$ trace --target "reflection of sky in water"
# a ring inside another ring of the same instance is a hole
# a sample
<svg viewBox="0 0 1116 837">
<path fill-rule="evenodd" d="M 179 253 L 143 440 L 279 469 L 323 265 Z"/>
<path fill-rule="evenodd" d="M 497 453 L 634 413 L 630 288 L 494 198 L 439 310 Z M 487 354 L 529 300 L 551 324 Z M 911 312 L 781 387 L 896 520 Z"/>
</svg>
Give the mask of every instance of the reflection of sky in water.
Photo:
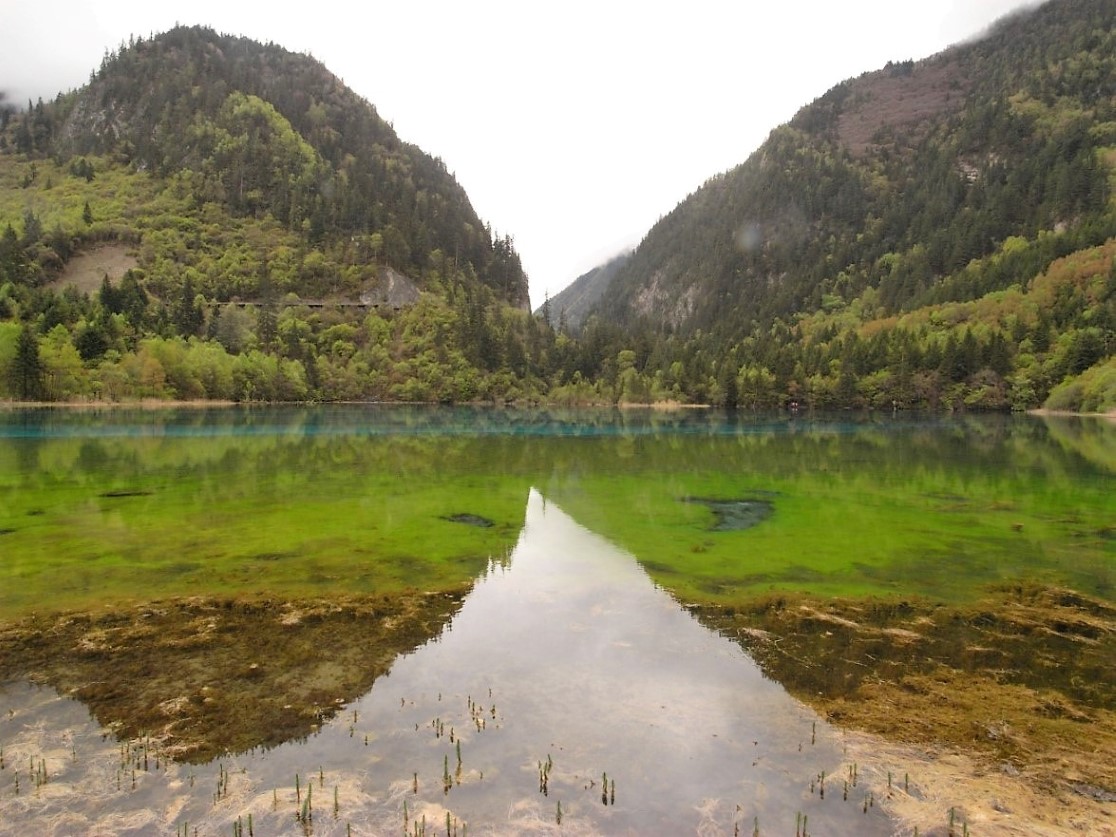
<svg viewBox="0 0 1116 837">
<path fill-rule="evenodd" d="M 0 707 L 15 710 L 0 721 L 0 741 L 12 766 L 46 754 L 53 779 L 36 792 L 25 767 L 21 796 L 14 797 L 9 774 L 0 789 L 0 830 L 33 828 L 42 833 L 171 833 L 185 821 L 203 833 L 228 833 L 236 817 L 253 813 L 255 834 L 302 833 L 295 819 L 294 774 L 314 778 L 315 834 L 365 834 L 402 833 L 404 800 L 410 817 L 427 817 L 428 834 L 444 833 L 447 809 L 474 834 L 556 830 L 556 808 L 562 802 L 562 833 L 702 834 L 751 834 L 756 816 L 762 833 L 790 833 L 797 811 L 808 814 L 812 834 L 871 834 L 891 831 L 877 807 L 863 815 L 858 792 L 842 803 L 839 777 L 823 802 L 810 792 L 811 776 L 836 772 L 842 760 L 838 737 L 819 722 L 816 744 L 810 744 L 814 715 L 766 679 L 738 646 L 706 630 L 652 583 L 633 559 L 582 527 L 532 491 L 523 532 L 507 569 L 495 567 L 476 587 L 441 638 L 398 660 L 389 674 L 311 739 L 221 761 L 232 774 L 228 798 L 214 802 L 219 767 L 170 766 L 155 774 L 140 773 L 133 792 L 130 772 L 115 791 L 120 746 L 102 738 L 75 704 L 20 685 L 0 693 Z M 602 805 L 599 782 L 605 771 L 616 784 L 615 805 Z M 443 793 L 443 770 L 457 773 L 457 742 L 463 758 L 459 784 Z M 547 796 L 539 792 L 538 762 L 553 759 Z M 435 737 L 434 721 L 444 724 L 444 736 Z M 333 787 L 337 787 L 338 816 L 333 816 Z M 484 712 L 470 712 L 470 697 Z"/>
</svg>

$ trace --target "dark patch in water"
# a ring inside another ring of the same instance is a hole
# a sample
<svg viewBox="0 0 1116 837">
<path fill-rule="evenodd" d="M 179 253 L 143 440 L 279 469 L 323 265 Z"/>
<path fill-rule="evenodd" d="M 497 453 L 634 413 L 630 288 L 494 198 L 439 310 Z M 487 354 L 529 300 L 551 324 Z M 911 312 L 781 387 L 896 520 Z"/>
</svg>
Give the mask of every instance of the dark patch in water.
<svg viewBox="0 0 1116 837">
<path fill-rule="evenodd" d="M 100 498 L 121 498 L 145 496 L 150 496 L 153 492 L 145 490 L 138 490 L 121 489 L 117 490 L 111 490 L 100 494 Z"/>
<path fill-rule="evenodd" d="M 263 552 L 251 556 L 251 560 L 262 561 L 276 561 L 285 558 L 295 557 L 297 553 L 289 552 Z"/>
<path fill-rule="evenodd" d="M 17 530 L 13 528 L 0 528 L 0 536 L 6 535 L 14 533 Z"/>
<path fill-rule="evenodd" d="M 45 511 L 42 509 L 32 509 L 27 511 L 27 516 L 41 516 L 45 514 Z"/>
<path fill-rule="evenodd" d="M 773 503 L 768 500 L 753 497 L 728 500 L 693 497 L 683 498 L 684 502 L 704 505 L 712 511 L 714 518 L 713 524 L 708 527 L 708 531 L 742 531 L 757 525 L 772 515 L 774 508 Z"/>
<path fill-rule="evenodd" d="M 480 528 L 490 528 L 495 525 L 494 521 L 481 516 L 468 513 L 451 515 L 441 518 L 450 522 L 458 523 L 472 526 Z"/>
</svg>

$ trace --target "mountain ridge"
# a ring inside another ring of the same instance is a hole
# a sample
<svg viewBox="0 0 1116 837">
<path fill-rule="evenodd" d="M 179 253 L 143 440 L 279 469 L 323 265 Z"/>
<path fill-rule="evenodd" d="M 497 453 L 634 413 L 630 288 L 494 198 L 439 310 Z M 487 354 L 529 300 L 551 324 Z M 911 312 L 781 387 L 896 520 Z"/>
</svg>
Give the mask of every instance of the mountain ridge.
<svg viewBox="0 0 1116 837">
<path fill-rule="evenodd" d="M 515 400 L 538 372 L 539 326 L 529 315 L 528 281 L 510 236 L 494 236 L 441 160 L 400 139 L 369 104 L 313 58 L 202 27 L 179 27 L 110 52 L 84 87 L 16 113 L 5 109 L 0 134 L 0 395 L 25 400 L 124 400 L 138 397 L 239 400 Z M 73 257 L 105 244 L 126 250 L 111 260 L 126 267 L 122 276 L 105 276 L 98 290 L 58 281 Z"/>
<path fill-rule="evenodd" d="M 1068 133 L 1083 126 L 1054 126 L 1067 137 L 1042 135 L 1041 114 L 1028 114 L 1025 101 L 1010 101 L 1010 96 L 1084 96 L 1086 84 L 1058 93 L 1018 87 L 1025 74 L 1046 62 L 1068 62 L 1084 42 L 1087 56 L 1103 55 L 1116 21 L 1112 6 L 1095 0 L 1053 2 L 995 25 L 987 38 L 951 48 L 920 62 L 901 62 L 838 84 L 776 129 L 747 162 L 711 179 L 653 227 L 606 295 L 601 313 L 628 323 L 640 315 L 672 328 L 709 326 L 709 310 L 722 311 L 723 299 L 702 311 L 703 282 L 742 310 L 741 319 L 785 313 L 794 304 L 818 305 L 817 287 L 830 291 L 842 269 L 853 263 L 862 273 L 851 289 L 836 288 L 847 298 L 882 280 L 871 263 L 898 245 L 905 249 L 936 234 L 976 191 L 990 192 L 989 180 L 1010 175 L 1003 170 L 1059 141 L 1082 143 Z M 1050 154 L 1050 165 L 1074 166 L 1068 177 L 1102 183 L 1076 201 L 1053 194 L 1057 188 L 1033 170 L 1017 196 L 1002 190 L 992 197 L 1006 205 L 1035 195 L 1051 205 L 972 233 L 951 252 L 931 252 L 931 262 L 916 279 L 928 285 L 977 257 L 991 254 L 993 241 L 1056 226 L 1077 214 L 1102 210 L 1110 191 L 1097 165 L 1084 157 Z M 790 297 L 773 305 L 748 306 L 742 292 L 748 282 L 770 285 Z M 808 272 L 797 289 L 777 280 L 782 274 Z M 920 212 L 896 207 L 895 195 L 933 210 Z M 1111 110 L 1111 90 L 1091 104 Z M 685 238 L 694 257 L 686 261 L 679 237 Z M 799 258 L 787 252 L 800 246 L 814 250 Z M 900 306 L 914 295 L 902 288 Z M 964 239 L 964 229 L 954 229 L 949 236 Z M 880 104 L 899 104 L 898 115 Z"/>
<path fill-rule="evenodd" d="M 581 275 L 556 295 L 547 299 L 534 313 L 553 323 L 560 330 L 576 333 L 595 303 L 600 299 L 614 276 L 631 257 L 633 251 L 629 250 L 619 254 Z"/>
</svg>

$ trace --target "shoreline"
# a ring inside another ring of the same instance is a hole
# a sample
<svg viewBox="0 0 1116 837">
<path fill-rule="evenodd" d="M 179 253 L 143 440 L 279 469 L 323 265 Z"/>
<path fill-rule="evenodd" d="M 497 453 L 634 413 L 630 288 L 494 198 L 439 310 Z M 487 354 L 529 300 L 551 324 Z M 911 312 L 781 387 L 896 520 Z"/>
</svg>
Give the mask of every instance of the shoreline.
<svg viewBox="0 0 1116 837">
<path fill-rule="evenodd" d="M 1111 421 L 1116 422 L 1116 408 L 1105 412 L 1083 413 L 1070 411 L 1054 410 L 1043 408 L 1036 409 L 1027 411 L 1028 414 L 1040 416 L 1081 417 L 1093 417 L 1102 418 Z"/>
<path fill-rule="evenodd" d="M 150 410 L 226 408 L 236 407 L 358 405 L 395 406 L 441 406 L 441 402 L 377 401 L 243 401 L 198 399 L 176 400 L 146 398 L 133 401 L 30 401 L 0 400 L 0 411 L 26 409 L 101 410 L 128 409 Z M 615 404 L 560 404 L 543 401 L 529 406 L 536 408 L 646 410 L 662 411 L 711 410 L 716 407 L 711 404 L 691 404 L 674 401 L 639 403 L 622 402 Z M 1042 417 L 1070 417 L 1099 418 L 1116 423 L 1116 408 L 1105 412 L 1079 412 L 1034 408 L 1024 414 Z M 448 406 L 486 406 L 516 409 L 520 405 L 478 401 L 453 404 Z M 953 411 L 943 410 L 941 415 L 952 415 Z"/>
<path fill-rule="evenodd" d="M 270 403 L 268 402 L 238 402 L 222 400 L 189 400 L 175 401 L 159 399 L 142 399 L 137 401 L 72 401 L 50 402 L 33 401 L 29 402 L 17 401 L 0 401 L 0 410 L 37 409 L 89 410 L 98 409 L 135 409 L 148 410 L 221 408 Z M 310 402 L 291 402 L 295 403 L 312 403 Z"/>
</svg>

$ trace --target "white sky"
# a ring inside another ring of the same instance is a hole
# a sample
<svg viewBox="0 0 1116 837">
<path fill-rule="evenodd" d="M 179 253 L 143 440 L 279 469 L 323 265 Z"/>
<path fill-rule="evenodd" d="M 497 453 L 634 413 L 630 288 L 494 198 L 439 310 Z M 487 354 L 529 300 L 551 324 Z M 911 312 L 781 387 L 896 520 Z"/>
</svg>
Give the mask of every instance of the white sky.
<svg viewBox="0 0 1116 837">
<path fill-rule="evenodd" d="M 976 34 L 1026 0 L 695 0 L 667 3 L 620 0 L 390 0 L 244 3 L 237 0 L 195 0 L 180 4 L 146 0 L 0 0 L 4 49 L 0 51 L 0 89 L 17 103 L 81 86 L 106 52 L 136 34 L 159 33 L 177 24 L 197 24 L 310 53 L 375 106 L 402 138 L 443 159 L 467 191 L 476 210 L 499 233 L 512 235 L 529 276 L 534 307 L 606 258 L 637 243 L 655 222 L 707 179 L 744 161 L 774 128 L 836 83 L 894 60 L 919 59 Z"/>
</svg>

